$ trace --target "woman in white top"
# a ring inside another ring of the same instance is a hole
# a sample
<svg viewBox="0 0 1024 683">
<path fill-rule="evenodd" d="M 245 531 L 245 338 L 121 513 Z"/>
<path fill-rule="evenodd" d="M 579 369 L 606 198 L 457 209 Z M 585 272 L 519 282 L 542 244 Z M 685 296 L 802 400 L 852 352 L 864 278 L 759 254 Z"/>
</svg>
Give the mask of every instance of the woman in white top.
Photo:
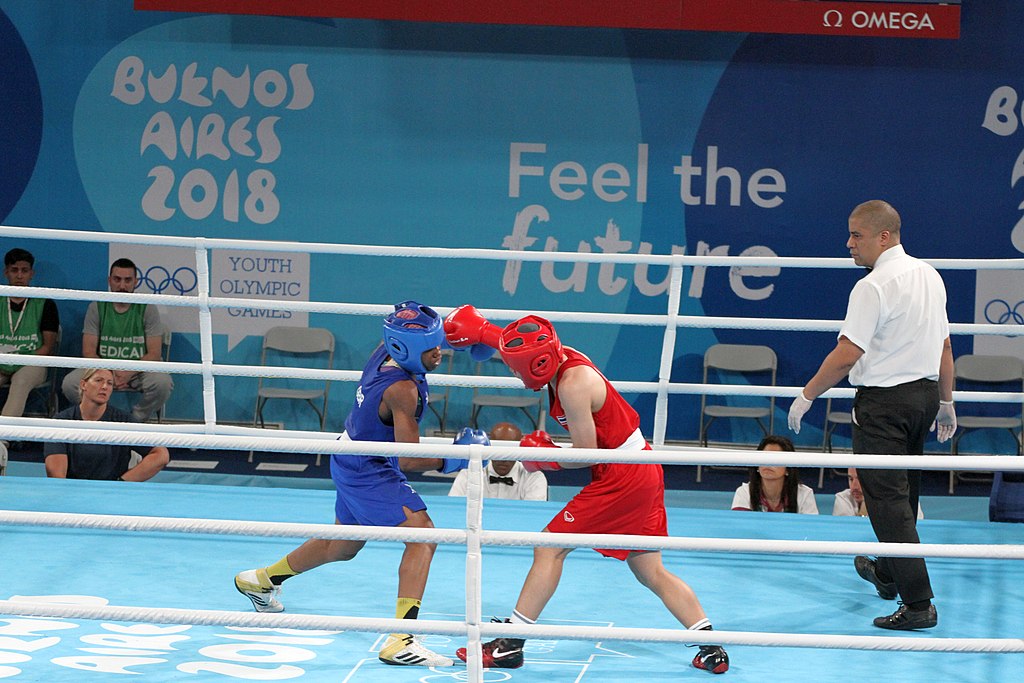
<svg viewBox="0 0 1024 683">
<path fill-rule="evenodd" d="M 737 488 L 732 504 L 733 510 L 819 514 L 812 489 L 805 485 L 800 484 L 796 470 L 783 466 L 762 466 L 751 470 L 750 480 Z M 768 451 L 796 451 L 789 438 L 773 435 L 764 437 L 757 450 Z"/>
</svg>

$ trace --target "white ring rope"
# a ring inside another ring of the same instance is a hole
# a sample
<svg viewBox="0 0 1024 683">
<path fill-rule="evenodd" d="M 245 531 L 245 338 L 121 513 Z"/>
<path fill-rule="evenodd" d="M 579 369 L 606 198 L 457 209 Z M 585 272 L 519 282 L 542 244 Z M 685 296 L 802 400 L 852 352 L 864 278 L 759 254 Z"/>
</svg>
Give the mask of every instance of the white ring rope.
<svg viewBox="0 0 1024 683">
<path fill-rule="evenodd" d="M 172 372 L 178 374 L 203 374 L 206 368 L 200 364 L 169 361 L 142 361 L 25 355 L 0 353 L 0 363 L 4 363 L 48 367 L 98 368 L 119 370 Z M 209 371 L 218 376 L 287 378 L 357 382 L 362 371 L 315 369 L 278 366 L 249 366 L 225 364 L 210 364 Z M 686 383 L 666 384 L 667 394 L 679 395 L 759 396 L 794 397 L 803 389 L 798 387 Z M 432 374 L 430 380 L 431 385 L 442 386 L 523 389 L 521 381 L 514 377 Z M 953 399 L 964 402 L 1015 403 L 1024 401 L 1024 392 L 955 391 Z M 629 393 L 657 393 L 662 384 L 658 382 L 626 381 L 611 381 L 619 391 Z M 853 388 L 834 388 L 822 393 L 823 398 L 853 398 Z"/>
<path fill-rule="evenodd" d="M 695 632 L 672 629 L 606 627 L 578 627 L 547 625 L 520 625 L 491 623 L 478 625 L 481 637 L 534 637 L 569 640 L 652 642 L 693 644 L 712 644 L 833 649 L 882 650 L 931 652 L 972 652 L 1013 653 L 1024 652 L 1024 639 L 944 638 L 910 638 L 890 636 L 868 636 L 727 631 Z M 466 634 L 465 623 L 434 620 L 410 620 L 339 617 L 303 614 L 279 614 L 114 606 L 80 606 L 18 600 L 0 601 L 0 613 L 23 616 L 178 624 L 370 632 L 404 632 L 458 636 Z"/>
<path fill-rule="evenodd" d="M 429 458 L 463 456 L 472 460 L 496 459 L 535 460 L 544 456 L 566 462 L 597 463 L 649 463 L 694 465 L 723 464 L 753 466 L 766 465 L 786 465 L 806 467 L 846 467 L 853 461 L 858 468 L 873 469 L 905 468 L 923 470 L 983 470 L 1024 471 L 1024 459 L 1011 456 L 937 456 L 858 454 L 837 454 L 813 452 L 759 451 L 694 447 L 660 447 L 656 450 L 632 451 L 574 448 L 548 450 L 495 445 L 489 446 L 451 444 L 443 439 L 431 439 L 419 444 L 348 441 L 340 448 L 337 439 L 318 432 L 301 432 L 301 438 L 294 438 L 288 430 L 278 430 L 275 436 L 248 436 L 253 433 L 266 434 L 266 429 L 216 426 L 217 433 L 182 433 L 158 431 L 174 429 L 175 425 L 151 425 L 152 431 L 138 430 L 136 424 L 126 424 L 124 429 L 110 429 L 111 423 L 75 422 L 71 428 L 66 420 L 19 418 L 1 418 L 0 434 L 23 440 L 140 445 L 156 444 L 186 448 L 207 448 L 244 451 L 261 450 L 315 454 L 335 454 L 342 450 L 347 454 Z M 13 425 L 28 422 L 55 426 L 42 427 Z"/>
<path fill-rule="evenodd" d="M 0 524 L 23 526 L 61 527 L 132 532 L 155 532 L 290 538 L 309 538 L 429 543 L 466 544 L 465 530 L 453 529 L 361 526 L 353 525 L 315 524 L 186 518 L 16 511 L 0 510 Z"/>
<path fill-rule="evenodd" d="M 22 227 L 0 225 L 0 235 L 15 238 L 110 243 L 122 243 L 212 249 L 233 249 L 389 257 L 423 257 L 447 259 L 462 259 L 543 261 L 642 264 L 668 266 L 698 266 L 763 267 L 782 266 L 808 268 L 859 269 L 850 258 L 756 256 L 668 255 L 612 253 L 533 251 L 473 248 L 399 247 L 391 246 L 193 237 L 181 237 Z M 960 270 L 1024 270 L 1024 258 L 1002 259 L 926 259 L 921 259 L 939 269 Z"/>
<path fill-rule="evenodd" d="M 303 312 L 384 316 L 394 308 L 387 305 L 216 297 L 207 297 L 203 303 L 199 297 L 138 293 L 123 293 L 43 287 L 33 287 L 39 295 L 59 300 L 100 301 L 146 303 L 176 307 L 249 308 Z M 786 331 L 839 331 L 842 321 L 835 320 L 778 318 L 771 319 L 738 317 L 550 311 L 536 310 L 535 313 L 556 322 L 650 326 L 668 326 L 707 329 L 744 329 Z M 1009 336 L 1024 336 L 1024 325 L 977 323 L 950 323 L 951 334 Z M 522 312 L 512 309 L 479 309 L 482 315 L 492 320 L 510 321 L 519 317 Z M 10 285 L 0 285 L 0 296 L 14 296 L 25 293 Z M 454 307 L 434 306 L 441 315 L 449 313 Z M 503 252 L 511 257 L 525 252 Z M 681 281 L 673 286 L 681 288 Z"/>
<path fill-rule="evenodd" d="M 659 537 L 618 534 L 585 534 L 530 532 L 484 531 L 480 533 L 480 544 L 507 547 L 558 547 L 737 553 L 817 555 L 872 555 L 896 557 L 950 558 L 1024 560 L 1024 546 L 1013 544 L 930 544 L 754 539 L 731 539 L 696 537 Z M 0 510 L 0 524 L 134 532 L 153 532 L 293 538 L 309 538 L 454 544 L 467 545 L 468 533 L 462 529 L 382 527 L 137 516 L 15 511 Z"/>
</svg>

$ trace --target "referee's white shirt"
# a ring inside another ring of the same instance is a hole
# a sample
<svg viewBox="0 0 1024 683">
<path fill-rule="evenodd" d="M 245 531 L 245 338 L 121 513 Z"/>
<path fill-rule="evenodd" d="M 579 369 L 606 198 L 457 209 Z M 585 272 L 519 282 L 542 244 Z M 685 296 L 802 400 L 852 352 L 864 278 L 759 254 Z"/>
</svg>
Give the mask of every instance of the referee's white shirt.
<svg viewBox="0 0 1024 683">
<path fill-rule="evenodd" d="M 548 485 L 546 477 L 542 471 L 528 472 L 520 462 L 516 462 L 512 469 L 507 476 L 513 480 L 513 485 L 502 483 L 490 483 L 489 476 L 498 476 L 490 462 L 483 471 L 484 481 L 483 498 L 490 498 L 520 500 L 538 500 L 545 501 L 548 497 Z M 469 471 L 465 469 L 459 472 L 448 494 L 450 496 L 466 496 L 468 483 Z"/>
<path fill-rule="evenodd" d="M 907 254 L 900 244 L 881 253 L 870 273 L 857 282 L 850 295 L 847 313 L 839 335 L 846 337 L 865 352 L 849 372 L 849 382 L 855 386 L 889 387 L 917 380 L 938 378 L 943 342 L 949 335 L 949 325 L 946 313 L 946 293 L 942 279 L 933 267 Z"/>
</svg>

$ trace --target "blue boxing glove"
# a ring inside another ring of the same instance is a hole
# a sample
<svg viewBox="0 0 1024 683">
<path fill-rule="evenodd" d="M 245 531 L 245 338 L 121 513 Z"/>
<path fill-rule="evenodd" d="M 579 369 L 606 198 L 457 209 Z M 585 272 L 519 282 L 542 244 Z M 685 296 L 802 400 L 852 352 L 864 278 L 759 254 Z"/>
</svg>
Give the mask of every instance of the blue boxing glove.
<svg viewBox="0 0 1024 683">
<path fill-rule="evenodd" d="M 485 431 L 478 429 L 473 429 L 469 427 L 465 427 L 458 434 L 452 444 L 461 445 L 470 445 L 477 444 L 487 446 L 491 444 L 488 436 Z M 448 458 L 444 458 L 441 472 L 447 474 L 453 473 L 469 467 L 469 459 Z M 487 461 L 485 460 L 482 465 L 486 467 Z"/>
<path fill-rule="evenodd" d="M 455 473 L 469 467 L 469 459 L 444 458 L 442 461 L 443 465 L 440 471 L 445 474 Z"/>
<path fill-rule="evenodd" d="M 483 430 L 464 427 L 457 435 L 452 444 L 461 445 L 470 445 L 477 444 L 487 446 L 491 446 L 488 434 Z"/>
<path fill-rule="evenodd" d="M 473 345 L 468 349 L 471 357 L 474 361 L 481 362 L 486 361 L 493 357 L 498 350 L 485 344 L 481 343 Z"/>
</svg>

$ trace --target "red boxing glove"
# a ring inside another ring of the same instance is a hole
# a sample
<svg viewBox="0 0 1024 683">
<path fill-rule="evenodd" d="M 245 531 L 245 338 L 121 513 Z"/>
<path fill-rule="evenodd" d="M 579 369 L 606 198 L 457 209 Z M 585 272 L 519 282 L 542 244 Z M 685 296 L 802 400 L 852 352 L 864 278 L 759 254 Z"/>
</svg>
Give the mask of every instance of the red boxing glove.
<svg viewBox="0 0 1024 683">
<path fill-rule="evenodd" d="M 522 447 L 560 448 L 553 441 L 551 437 L 546 431 L 541 430 L 537 430 L 524 436 L 518 445 Z"/>
<path fill-rule="evenodd" d="M 553 441 L 548 433 L 542 430 L 537 430 L 524 436 L 520 442 L 519 447 L 560 448 Z M 563 469 L 559 463 L 551 461 L 522 461 L 523 466 L 528 472 L 545 471 L 557 471 Z"/>
<path fill-rule="evenodd" d="M 502 328 L 489 322 L 471 304 L 458 307 L 445 318 L 444 329 L 448 344 L 455 349 L 463 349 L 481 343 L 493 348 L 498 349 Z"/>
<path fill-rule="evenodd" d="M 533 461 L 521 461 L 526 471 L 531 473 L 538 471 L 557 471 L 562 469 L 559 463 L 555 462 Z"/>
</svg>

